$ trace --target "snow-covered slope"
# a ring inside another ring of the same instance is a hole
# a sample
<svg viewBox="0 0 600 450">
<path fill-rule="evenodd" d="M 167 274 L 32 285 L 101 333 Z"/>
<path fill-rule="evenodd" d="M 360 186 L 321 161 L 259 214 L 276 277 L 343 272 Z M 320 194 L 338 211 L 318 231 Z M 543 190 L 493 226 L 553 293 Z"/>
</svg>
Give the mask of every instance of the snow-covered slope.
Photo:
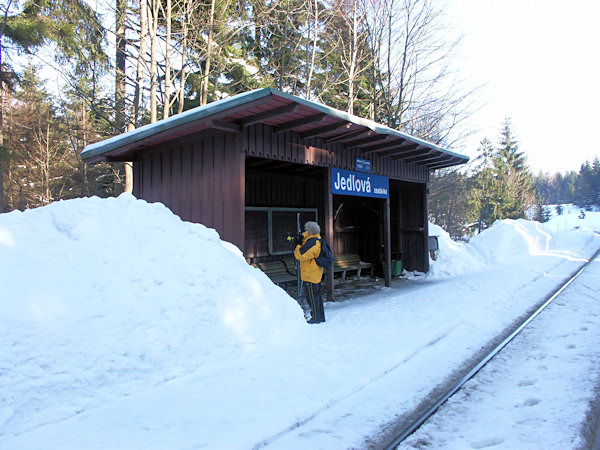
<svg viewBox="0 0 600 450">
<path fill-rule="evenodd" d="M 120 197 L 103 200 L 96 198 L 57 202 L 43 208 L 0 215 L 0 284 L 2 290 L 0 300 L 0 432 L 22 432 L 50 420 L 58 420 L 123 395 L 128 395 L 230 358 L 250 346 L 264 346 L 275 340 L 293 339 L 307 327 L 297 303 L 258 270 L 248 265 L 237 248 L 220 240 L 217 232 L 202 225 L 183 222 L 161 204 L 149 204 L 124 193 Z"/>
</svg>

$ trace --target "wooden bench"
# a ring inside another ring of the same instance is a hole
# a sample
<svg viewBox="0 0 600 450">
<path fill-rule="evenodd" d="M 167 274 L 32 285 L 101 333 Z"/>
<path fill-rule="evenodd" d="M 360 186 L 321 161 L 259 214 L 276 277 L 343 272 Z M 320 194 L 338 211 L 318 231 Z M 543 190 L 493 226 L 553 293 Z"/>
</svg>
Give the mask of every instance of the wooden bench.
<svg viewBox="0 0 600 450">
<path fill-rule="evenodd" d="M 287 272 L 291 274 L 296 277 L 297 272 L 296 271 L 296 263 L 298 262 L 293 255 L 288 255 L 290 256 L 285 257 L 281 260 L 284 265 L 286 266 Z"/>
<path fill-rule="evenodd" d="M 282 259 L 277 261 L 261 262 L 254 263 L 253 265 L 263 271 L 275 284 L 279 285 L 284 283 L 288 283 L 293 281 L 297 281 L 297 277 L 294 271 L 290 271 Z"/>
<path fill-rule="evenodd" d="M 334 274 L 338 273 L 342 273 L 342 281 L 345 281 L 346 275 L 349 271 L 357 271 L 357 277 L 360 277 L 362 269 L 370 269 L 370 275 L 373 276 L 373 265 L 370 263 L 362 262 L 358 254 L 340 254 L 338 255 L 334 255 Z"/>
<path fill-rule="evenodd" d="M 291 257 L 287 257 L 280 260 L 265 262 L 259 262 L 252 264 L 261 270 L 277 285 L 297 281 L 295 262 L 295 258 Z M 362 262 L 358 254 L 340 254 L 334 256 L 334 274 L 341 273 L 342 282 L 346 281 L 346 275 L 350 272 L 356 271 L 356 276 L 360 278 L 363 269 L 370 269 L 370 276 L 373 276 L 373 265 L 370 263 Z"/>
</svg>

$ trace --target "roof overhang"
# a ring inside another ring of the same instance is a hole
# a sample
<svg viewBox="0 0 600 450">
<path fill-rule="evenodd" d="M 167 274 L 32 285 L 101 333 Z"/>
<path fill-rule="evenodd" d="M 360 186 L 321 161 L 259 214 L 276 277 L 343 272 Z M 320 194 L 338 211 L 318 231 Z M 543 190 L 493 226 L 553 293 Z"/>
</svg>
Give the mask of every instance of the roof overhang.
<svg viewBox="0 0 600 450">
<path fill-rule="evenodd" d="M 246 127 L 259 123 L 271 126 L 275 134 L 294 130 L 304 140 L 321 137 L 325 143 L 340 143 L 343 149 L 356 149 L 367 158 L 372 155 L 392 161 L 400 160 L 434 170 L 466 163 L 469 158 L 436 145 L 382 125 L 318 103 L 300 98 L 271 88 L 264 88 L 241 94 L 202 106 L 97 143 L 89 145 L 80 154 L 84 162 L 109 161 L 125 161 L 134 159 L 135 153 L 158 144 L 205 130 L 239 134 Z"/>
</svg>

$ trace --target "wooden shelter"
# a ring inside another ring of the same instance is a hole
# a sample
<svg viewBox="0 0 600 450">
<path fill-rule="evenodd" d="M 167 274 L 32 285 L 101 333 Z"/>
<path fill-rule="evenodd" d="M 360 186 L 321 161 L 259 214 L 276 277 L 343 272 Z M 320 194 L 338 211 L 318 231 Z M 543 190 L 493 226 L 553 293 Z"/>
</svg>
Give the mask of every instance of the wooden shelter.
<svg viewBox="0 0 600 450">
<path fill-rule="evenodd" d="M 321 224 L 323 237 L 331 244 L 335 254 L 358 254 L 360 259 L 379 268 L 390 285 L 392 260 L 401 259 L 404 268 L 426 272 L 429 266 L 428 249 L 427 187 L 431 170 L 467 163 L 468 158 L 406 134 L 344 112 L 270 88 L 252 91 L 206 105 L 89 146 L 82 151 L 82 158 L 89 163 L 100 161 L 134 161 L 134 195 L 150 202 L 161 202 L 186 221 L 197 222 L 216 229 L 221 237 L 242 249 L 249 262 L 271 261 L 291 253 L 285 235 L 295 232 L 296 214 L 301 213 L 302 222 L 312 218 Z M 333 299 L 333 272 L 328 275 L 328 296 Z"/>
</svg>

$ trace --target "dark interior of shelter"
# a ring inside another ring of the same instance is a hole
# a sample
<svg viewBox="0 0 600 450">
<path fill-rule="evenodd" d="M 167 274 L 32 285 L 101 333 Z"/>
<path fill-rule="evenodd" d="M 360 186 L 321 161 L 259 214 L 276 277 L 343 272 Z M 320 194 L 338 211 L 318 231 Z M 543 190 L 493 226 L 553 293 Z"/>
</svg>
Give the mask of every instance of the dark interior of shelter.
<svg viewBox="0 0 600 450">
<path fill-rule="evenodd" d="M 327 187 L 327 168 L 251 157 L 247 157 L 245 180 L 245 241 L 244 255 L 251 264 L 283 261 L 293 265 L 292 255 L 293 247 L 286 238 L 297 233 L 297 216 L 299 212 L 301 226 L 308 220 L 318 221 L 323 230 Z M 345 195 L 333 195 L 333 219 L 334 239 L 330 244 L 335 255 L 355 255 L 363 262 L 371 264 L 373 270 L 362 272 L 377 277 L 384 276 L 384 247 L 385 243 L 384 216 L 386 204 L 386 199 Z M 425 184 L 390 180 L 391 255 L 393 261 L 401 261 L 404 269 L 425 271 L 427 262 L 422 259 L 427 254 L 426 245 Z"/>
</svg>

